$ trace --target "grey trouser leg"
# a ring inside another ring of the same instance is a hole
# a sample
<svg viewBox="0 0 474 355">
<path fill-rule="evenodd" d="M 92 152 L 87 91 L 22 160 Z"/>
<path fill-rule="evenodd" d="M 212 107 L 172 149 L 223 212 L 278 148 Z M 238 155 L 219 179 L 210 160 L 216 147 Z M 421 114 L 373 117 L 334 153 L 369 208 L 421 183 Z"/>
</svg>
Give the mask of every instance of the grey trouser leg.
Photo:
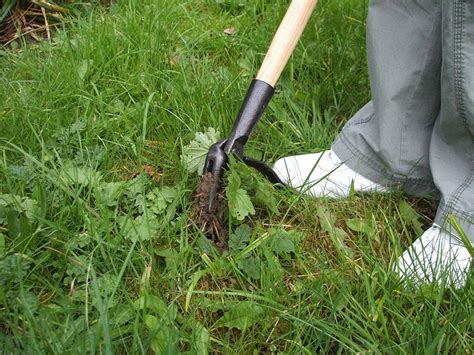
<svg viewBox="0 0 474 355">
<path fill-rule="evenodd" d="M 441 197 L 441 202 L 435 222 L 444 226 L 450 213 L 456 217 L 474 243 L 474 4 L 473 0 L 372 0 L 369 9 L 367 38 L 369 67 L 372 93 L 372 100 L 347 123 L 332 147 L 338 157 L 354 170 L 375 182 L 394 187 L 398 186 L 408 193 L 420 196 Z"/>
</svg>

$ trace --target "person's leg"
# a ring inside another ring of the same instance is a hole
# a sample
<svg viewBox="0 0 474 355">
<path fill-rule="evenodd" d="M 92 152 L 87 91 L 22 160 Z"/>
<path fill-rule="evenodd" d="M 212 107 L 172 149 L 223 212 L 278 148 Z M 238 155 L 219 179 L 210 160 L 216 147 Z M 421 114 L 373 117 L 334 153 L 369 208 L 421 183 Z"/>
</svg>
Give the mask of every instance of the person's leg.
<svg viewBox="0 0 474 355">
<path fill-rule="evenodd" d="M 439 225 L 445 226 L 449 215 L 455 216 L 470 239 L 474 244 L 474 2 L 463 0 L 443 1 L 443 58 L 441 91 L 442 99 L 440 115 L 434 127 L 430 147 L 430 165 L 435 184 L 441 193 L 441 201 L 436 220 Z"/>
<path fill-rule="evenodd" d="M 438 226 L 434 226 L 413 244 L 399 259 L 395 268 L 402 276 L 413 280 L 417 283 L 429 281 L 438 281 L 447 276 L 448 281 L 458 287 L 465 284 L 472 258 L 448 218 L 452 215 L 473 244 L 474 242 L 474 2 L 463 0 L 443 1 L 442 8 L 442 39 L 443 57 L 441 73 L 441 110 L 433 129 L 429 152 L 429 161 L 434 181 L 441 194 L 441 201 L 435 221 Z"/>
<path fill-rule="evenodd" d="M 337 156 L 350 167 L 375 182 L 388 186 L 399 186 L 406 192 L 416 195 L 438 195 L 433 183 L 429 165 L 429 145 L 434 122 L 439 113 L 440 103 L 441 31 L 440 0 L 405 1 L 401 0 L 372 0 L 369 8 L 367 37 L 368 55 L 372 101 L 347 123 L 332 147 Z"/>
<path fill-rule="evenodd" d="M 473 61 L 472 3 L 461 0 L 443 3 L 439 0 L 410 1 L 372 0 L 369 11 L 368 36 L 369 65 L 373 100 L 348 122 L 332 147 L 331 153 L 291 157 L 280 160 L 276 165 L 290 184 L 300 185 L 303 180 L 326 183 L 327 171 L 333 171 L 332 175 L 338 174 L 338 166 L 342 164 L 343 175 L 357 179 L 362 174 L 370 184 L 366 186 L 369 191 L 377 183 L 392 187 L 399 186 L 406 192 L 417 195 L 437 196 L 441 189 L 442 199 L 436 222 L 444 226 L 448 215 L 453 213 L 473 240 L 472 215 L 474 193 L 472 189 L 474 152 L 472 145 L 474 96 Z M 424 233 L 399 259 L 394 268 L 405 279 L 415 279 L 416 283 L 438 281 L 446 274 L 455 286 L 463 286 L 472 260 L 468 251 L 453 231 L 441 228 L 435 224 Z M 317 184 L 310 192 L 317 196 L 325 195 Z M 441 72 L 443 76 L 443 107 L 441 107 Z M 322 163 L 324 169 L 317 169 L 317 165 Z M 442 51 L 442 28 L 444 50 Z M 457 93 L 451 98 L 449 92 Z M 340 163 L 331 165 L 332 160 Z"/>
<path fill-rule="evenodd" d="M 440 0 L 422 0 L 415 3 L 407 0 L 372 0 L 369 7 L 367 37 L 368 57 L 372 95 L 373 100 L 358 112 L 346 125 L 333 145 L 331 155 L 345 164 L 340 168 L 329 159 L 329 153 L 324 155 L 300 156 L 281 159 L 274 165 L 282 180 L 296 187 L 309 183 L 308 192 L 316 196 L 334 196 L 331 192 L 338 189 L 340 198 L 346 196 L 349 190 L 346 186 L 337 186 L 329 181 L 329 187 L 321 188 L 321 182 L 327 185 L 328 179 L 323 179 L 326 170 L 332 171 L 328 178 L 339 181 L 354 181 L 355 191 L 381 191 L 381 185 L 391 187 L 399 186 L 409 193 L 428 196 L 437 196 L 430 171 L 428 157 L 429 144 L 433 125 L 440 108 L 441 28 Z M 361 176 L 367 179 L 360 184 Z M 327 167 L 319 170 L 318 165 Z"/>
</svg>

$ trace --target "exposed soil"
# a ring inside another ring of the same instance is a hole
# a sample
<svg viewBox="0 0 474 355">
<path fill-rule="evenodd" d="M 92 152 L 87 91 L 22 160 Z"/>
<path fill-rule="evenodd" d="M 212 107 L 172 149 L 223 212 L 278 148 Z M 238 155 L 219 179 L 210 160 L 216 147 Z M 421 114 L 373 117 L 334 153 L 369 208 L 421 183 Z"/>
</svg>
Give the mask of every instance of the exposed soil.
<svg viewBox="0 0 474 355">
<path fill-rule="evenodd" d="M 224 221 L 224 211 L 226 207 L 226 202 L 225 193 L 222 191 L 217 194 L 216 200 L 211 211 L 208 210 L 209 198 L 209 192 L 214 183 L 214 179 L 211 173 L 206 173 L 197 188 L 193 205 L 194 219 L 195 221 L 209 238 L 213 241 L 219 250 L 223 250 L 227 248 L 228 236 Z"/>
</svg>

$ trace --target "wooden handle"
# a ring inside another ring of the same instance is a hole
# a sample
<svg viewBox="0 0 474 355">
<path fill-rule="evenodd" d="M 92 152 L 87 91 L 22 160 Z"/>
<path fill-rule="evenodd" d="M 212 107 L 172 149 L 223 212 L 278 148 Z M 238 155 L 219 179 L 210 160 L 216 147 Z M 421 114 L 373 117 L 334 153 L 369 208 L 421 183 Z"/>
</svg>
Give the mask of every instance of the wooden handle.
<svg viewBox="0 0 474 355">
<path fill-rule="evenodd" d="M 317 0 L 293 0 L 290 5 L 274 37 L 256 78 L 265 82 L 274 87 L 289 59 L 317 3 Z"/>
</svg>

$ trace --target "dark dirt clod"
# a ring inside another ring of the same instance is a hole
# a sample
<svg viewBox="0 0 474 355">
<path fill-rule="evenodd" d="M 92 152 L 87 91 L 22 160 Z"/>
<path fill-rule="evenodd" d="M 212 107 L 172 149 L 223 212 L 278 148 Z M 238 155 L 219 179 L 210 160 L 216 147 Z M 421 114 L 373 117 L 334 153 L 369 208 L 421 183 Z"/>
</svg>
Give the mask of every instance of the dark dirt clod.
<svg viewBox="0 0 474 355">
<path fill-rule="evenodd" d="M 218 192 L 212 211 L 209 212 L 208 208 L 209 198 L 209 192 L 214 183 L 214 179 L 211 173 L 206 173 L 197 188 L 193 205 L 194 217 L 196 222 L 206 234 L 215 244 L 219 250 L 224 250 L 227 246 L 228 233 L 224 225 L 224 214 L 223 214 L 226 204 L 224 192 Z"/>
</svg>

